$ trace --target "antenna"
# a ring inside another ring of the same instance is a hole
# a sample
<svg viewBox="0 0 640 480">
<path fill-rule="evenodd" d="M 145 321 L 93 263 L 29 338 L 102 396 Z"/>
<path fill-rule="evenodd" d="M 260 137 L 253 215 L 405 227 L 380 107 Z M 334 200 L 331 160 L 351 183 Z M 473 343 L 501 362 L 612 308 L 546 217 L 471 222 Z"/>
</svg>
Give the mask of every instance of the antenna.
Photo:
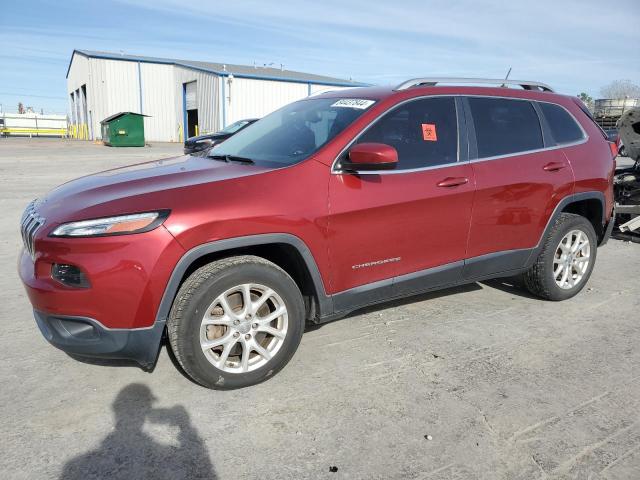
<svg viewBox="0 0 640 480">
<path fill-rule="evenodd" d="M 509 69 L 504 79 L 505 84 L 504 82 L 501 86 L 501 87 L 505 87 L 507 86 L 506 83 L 510 74 L 512 70 L 512 67 L 509 67 Z"/>
</svg>

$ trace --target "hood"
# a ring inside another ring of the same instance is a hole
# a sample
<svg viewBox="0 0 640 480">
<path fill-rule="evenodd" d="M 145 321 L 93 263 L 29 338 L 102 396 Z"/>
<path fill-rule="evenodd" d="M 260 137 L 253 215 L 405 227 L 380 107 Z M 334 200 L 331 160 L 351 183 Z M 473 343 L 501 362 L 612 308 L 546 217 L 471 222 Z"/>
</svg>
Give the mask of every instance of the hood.
<svg viewBox="0 0 640 480">
<path fill-rule="evenodd" d="M 80 178 L 61 185 L 39 199 L 36 205 L 39 214 L 47 220 L 47 224 L 51 225 L 69 221 L 168 208 L 172 209 L 188 187 L 233 179 L 265 172 L 273 169 L 254 165 L 227 163 L 206 158 L 186 155 L 178 157 L 143 163 L 109 170 Z"/>
<path fill-rule="evenodd" d="M 231 134 L 223 133 L 212 133 L 210 134 L 205 134 L 188 138 L 185 142 L 185 144 L 193 144 L 199 141 L 204 140 L 216 140 L 225 139 L 231 136 Z"/>
</svg>

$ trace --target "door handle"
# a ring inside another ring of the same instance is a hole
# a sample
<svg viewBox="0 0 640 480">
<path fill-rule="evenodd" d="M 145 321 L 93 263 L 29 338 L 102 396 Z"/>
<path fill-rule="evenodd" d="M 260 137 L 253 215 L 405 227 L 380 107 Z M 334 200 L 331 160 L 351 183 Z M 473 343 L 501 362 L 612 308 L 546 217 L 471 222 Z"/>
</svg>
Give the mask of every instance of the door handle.
<svg viewBox="0 0 640 480">
<path fill-rule="evenodd" d="M 464 177 L 448 177 L 438 183 L 437 184 L 438 187 L 453 187 L 461 185 L 468 183 L 468 178 Z"/>
<path fill-rule="evenodd" d="M 543 167 L 543 170 L 551 172 L 558 171 L 569 166 L 565 163 L 561 162 L 550 162 Z"/>
</svg>

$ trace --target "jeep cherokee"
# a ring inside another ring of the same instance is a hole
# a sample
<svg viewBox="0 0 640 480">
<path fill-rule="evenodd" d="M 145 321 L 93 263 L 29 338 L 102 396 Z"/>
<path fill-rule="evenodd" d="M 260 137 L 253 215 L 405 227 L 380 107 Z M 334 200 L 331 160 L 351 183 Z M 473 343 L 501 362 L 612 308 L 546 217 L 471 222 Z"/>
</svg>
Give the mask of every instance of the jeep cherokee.
<svg viewBox="0 0 640 480">
<path fill-rule="evenodd" d="M 231 389 L 259 383 L 276 373 L 293 357 L 307 322 L 322 323 L 379 302 L 479 280 L 521 274 L 528 289 L 540 298 L 557 301 L 573 297 L 584 287 L 594 267 L 598 245 L 605 243 L 612 227 L 614 150 L 578 99 L 554 93 L 548 86 L 537 82 L 467 79 L 413 79 L 393 88 L 359 88 L 329 92 L 292 103 L 254 123 L 210 151 L 207 157 L 184 156 L 114 169 L 68 182 L 28 205 L 21 226 L 24 245 L 18 267 L 42 334 L 55 346 L 76 356 L 128 359 L 152 369 L 165 336 L 179 364 L 194 381 L 209 388 Z"/>
</svg>

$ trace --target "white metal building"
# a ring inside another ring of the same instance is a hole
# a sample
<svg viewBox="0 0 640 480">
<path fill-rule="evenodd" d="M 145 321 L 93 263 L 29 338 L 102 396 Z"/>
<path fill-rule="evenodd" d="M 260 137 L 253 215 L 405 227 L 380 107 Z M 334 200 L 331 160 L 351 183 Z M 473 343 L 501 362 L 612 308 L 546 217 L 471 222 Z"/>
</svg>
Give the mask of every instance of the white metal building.
<svg viewBox="0 0 640 480">
<path fill-rule="evenodd" d="M 199 133 L 216 131 L 239 119 L 261 117 L 286 104 L 321 90 L 362 86 L 363 84 L 336 78 L 266 67 L 248 66 L 136 56 L 116 53 L 74 50 L 67 72 L 67 88 L 70 105 L 70 122 L 86 132 L 89 139 L 100 139 L 100 120 L 119 112 L 127 111 L 145 114 L 145 136 L 148 141 L 180 141 L 184 138 Z"/>
</svg>

